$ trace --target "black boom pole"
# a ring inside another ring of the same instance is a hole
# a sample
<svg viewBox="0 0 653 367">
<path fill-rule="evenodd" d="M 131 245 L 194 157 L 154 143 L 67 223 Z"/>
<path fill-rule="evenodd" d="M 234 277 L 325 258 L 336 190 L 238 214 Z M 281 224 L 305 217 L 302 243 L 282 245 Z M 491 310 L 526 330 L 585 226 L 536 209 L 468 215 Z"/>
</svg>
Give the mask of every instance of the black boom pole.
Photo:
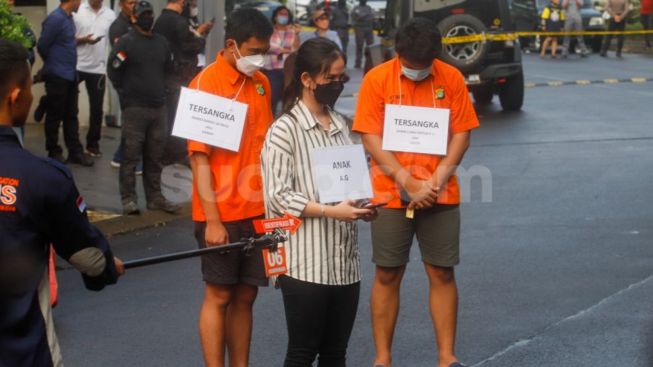
<svg viewBox="0 0 653 367">
<path fill-rule="evenodd" d="M 278 230 L 271 234 L 267 234 L 258 238 L 252 238 L 233 243 L 193 250 L 184 251 L 168 254 L 133 260 L 124 262 L 124 268 L 129 269 L 178 260 L 214 253 L 221 253 L 234 250 L 250 251 L 256 247 L 267 248 L 276 248 L 277 245 L 286 241 L 288 237 L 282 232 Z"/>
</svg>

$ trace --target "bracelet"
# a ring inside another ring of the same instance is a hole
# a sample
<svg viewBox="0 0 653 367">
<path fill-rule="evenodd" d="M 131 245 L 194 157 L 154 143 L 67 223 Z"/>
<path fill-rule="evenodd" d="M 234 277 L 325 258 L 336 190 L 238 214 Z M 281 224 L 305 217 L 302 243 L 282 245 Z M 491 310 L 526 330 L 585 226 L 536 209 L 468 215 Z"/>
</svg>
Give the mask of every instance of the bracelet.
<svg viewBox="0 0 653 367">
<path fill-rule="evenodd" d="M 325 217 L 325 213 L 326 211 L 325 206 L 324 204 L 320 204 L 321 213 L 321 217 Z"/>
</svg>

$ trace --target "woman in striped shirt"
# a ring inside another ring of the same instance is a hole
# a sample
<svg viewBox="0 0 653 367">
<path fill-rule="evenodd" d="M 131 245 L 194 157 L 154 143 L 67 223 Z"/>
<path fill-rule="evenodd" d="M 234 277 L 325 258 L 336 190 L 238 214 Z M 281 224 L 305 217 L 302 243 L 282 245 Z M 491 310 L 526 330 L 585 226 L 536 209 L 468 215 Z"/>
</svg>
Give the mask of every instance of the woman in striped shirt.
<svg viewBox="0 0 653 367">
<path fill-rule="evenodd" d="M 272 126 L 268 132 L 261 157 L 266 209 L 267 216 L 281 216 L 286 212 L 303 219 L 303 224 L 289 239 L 285 246 L 289 273 L 279 278 L 283 297 L 289 337 L 289 342 L 284 367 L 309 367 L 319 354 L 319 366 L 345 366 L 345 354 L 357 310 L 360 286 L 360 263 L 355 220 L 372 220 L 376 214 L 375 210 L 357 208 L 354 201 L 346 201 L 333 205 L 320 202 L 311 161 L 312 149 L 351 144 L 348 128 L 343 118 L 331 109 L 342 90 L 345 79 L 345 56 L 336 44 L 324 38 L 315 38 L 304 43 L 298 50 L 292 84 L 287 88 L 285 96 L 285 112 Z"/>
</svg>

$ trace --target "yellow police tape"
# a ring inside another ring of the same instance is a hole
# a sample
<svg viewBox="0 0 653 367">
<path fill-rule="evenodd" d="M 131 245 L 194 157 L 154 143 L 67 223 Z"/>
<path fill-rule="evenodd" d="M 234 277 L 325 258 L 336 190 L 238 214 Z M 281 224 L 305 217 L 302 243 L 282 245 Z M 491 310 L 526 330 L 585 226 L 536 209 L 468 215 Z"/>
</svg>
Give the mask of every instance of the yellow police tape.
<svg viewBox="0 0 653 367">
<path fill-rule="evenodd" d="M 442 38 L 442 44 L 454 44 L 478 42 L 507 41 L 513 41 L 520 37 L 549 36 L 584 36 L 607 35 L 636 35 L 653 34 L 653 30 L 630 30 L 628 31 L 563 31 L 557 32 L 535 31 L 529 31 L 506 33 L 483 33 L 463 36 L 449 37 Z"/>
</svg>

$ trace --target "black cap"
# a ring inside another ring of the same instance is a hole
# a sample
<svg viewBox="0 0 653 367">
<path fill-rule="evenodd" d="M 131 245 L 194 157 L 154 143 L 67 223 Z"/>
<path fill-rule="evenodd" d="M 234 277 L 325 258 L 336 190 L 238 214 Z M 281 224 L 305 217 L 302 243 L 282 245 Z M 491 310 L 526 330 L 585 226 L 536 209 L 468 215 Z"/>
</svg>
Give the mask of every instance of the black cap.
<svg viewBox="0 0 653 367">
<path fill-rule="evenodd" d="M 153 13 L 155 11 L 154 10 L 150 2 L 145 0 L 142 0 L 138 1 L 134 8 L 134 16 L 138 17 L 140 15 L 148 11 Z"/>
</svg>

